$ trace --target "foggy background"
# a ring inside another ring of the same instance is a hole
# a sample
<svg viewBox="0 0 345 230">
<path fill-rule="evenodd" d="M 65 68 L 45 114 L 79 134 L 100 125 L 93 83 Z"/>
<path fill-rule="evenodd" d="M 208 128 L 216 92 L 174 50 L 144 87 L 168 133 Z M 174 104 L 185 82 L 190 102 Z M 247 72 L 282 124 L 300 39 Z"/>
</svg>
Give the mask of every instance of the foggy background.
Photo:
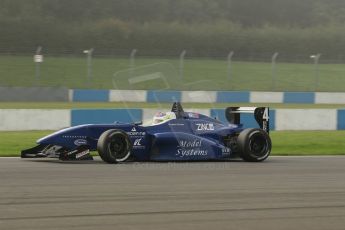
<svg viewBox="0 0 345 230">
<path fill-rule="evenodd" d="M 43 46 L 48 53 L 78 53 L 87 47 L 95 47 L 95 53 L 102 54 L 114 54 L 128 53 L 128 49 L 139 49 L 142 55 L 175 55 L 184 49 L 188 49 L 189 56 L 218 56 L 225 55 L 230 50 L 236 52 L 237 57 L 257 56 L 278 51 L 281 58 L 291 61 L 312 53 L 322 53 L 323 57 L 336 61 L 344 59 L 345 37 L 344 23 L 345 19 L 345 2 L 341 0 L 263 0 L 125 0 L 25 0 L 1 0 L 0 5 L 0 53 L 32 53 L 36 46 Z"/>
</svg>

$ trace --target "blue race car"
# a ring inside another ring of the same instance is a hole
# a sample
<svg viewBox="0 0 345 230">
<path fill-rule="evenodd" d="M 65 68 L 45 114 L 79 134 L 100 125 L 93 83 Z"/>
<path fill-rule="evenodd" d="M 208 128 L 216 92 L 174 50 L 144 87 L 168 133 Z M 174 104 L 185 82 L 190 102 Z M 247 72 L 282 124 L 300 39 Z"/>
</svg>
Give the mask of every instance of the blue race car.
<svg viewBox="0 0 345 230">
<path fill-rule="evenodd" d="M 225 124 L 216 119 L 201 114 L 184 111 L 180 103 L 173 103 L 171 112 L 158 113 L 154 116 L 152 124 L 146 126 L 139 123 L 124 123 L 81 125 L 64 129 L 37 140 L 38 146 L 21 152 L 21 158 L 55 157 L 64 160 L 84 160 L 93 159 L 89 152 L 97 150 L 101 158 L 108 163 L 116 163 L 128 161 L 181 161 L 224 160 L 240 156 L 243 160 L 254 162 L 264 161 L 270 155 L 272 143 L 269 134 L 269 107 L 228 107 L 225 111 L 225 116 L 229 123 Z M 252 113 L 260 128 L 252 128 L 244 129 L 240 119 L 242 113 Z"/>
</svg>

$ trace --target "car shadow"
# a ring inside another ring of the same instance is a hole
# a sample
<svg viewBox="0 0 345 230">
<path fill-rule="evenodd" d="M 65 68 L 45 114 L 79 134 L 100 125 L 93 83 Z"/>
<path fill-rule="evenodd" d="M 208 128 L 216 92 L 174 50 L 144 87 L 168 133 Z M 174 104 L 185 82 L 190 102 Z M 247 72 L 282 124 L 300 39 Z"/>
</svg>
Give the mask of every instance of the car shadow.
<svg viewBox="0 0 345 230">
<path fill-rule="evenodd" d="M 247 163 L 240 159 L 228 159 L 224 160 L 210 160 L 204 161 L 206 160 L 201 160 L 171 161 L 130 161 L 119 163 L 117 164 L 122 165 L 128 164 L 130 165 L 143 163 L 144 164 L 150 163 L 151 164 L 169 164 L 173 163 L 184 164 L 196 163 L 201 164 L 215 163 L 234 162 L 242 162 Z M 96 156 L 94 160 L 61 160 L 53 158 L 32 158 L 22 159 L 23 161 L 34 162 L 44 163 L 59 164 L 108 164 L 97 157 Z"/>
</svg>

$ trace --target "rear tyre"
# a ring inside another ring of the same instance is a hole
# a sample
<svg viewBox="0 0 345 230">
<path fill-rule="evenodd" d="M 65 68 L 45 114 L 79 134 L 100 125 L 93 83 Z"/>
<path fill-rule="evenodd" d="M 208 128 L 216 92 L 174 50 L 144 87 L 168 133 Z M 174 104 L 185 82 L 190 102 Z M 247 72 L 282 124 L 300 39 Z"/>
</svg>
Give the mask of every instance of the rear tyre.
<svg viewBox="0 0 345 230">
<path fill-rule="evenodd" d="M 251 162 L 258 162 L 263 161 L 268 158 L 270 154 L 272 146 L 270 137 L 269 136 L 264 130 L 255 128 L 253 129 L 246 129 L 241 132 L 238 137 L 237 142 L 239 153 L 241 158 L 246 161 Z"/>
<path fill-rule="evenodd" d="M 130 157 L 131 151 L 131 144 L 128 135 L 124 132 L 120 130 L 111 129 L 113 130 L 108 130 L 103 133 L 100 137 L 97 144 L 97 148 L 99 155 L 103 161 L 104 161 L 108 163 L 116 163 L 125 161 Z"/>
</svg>

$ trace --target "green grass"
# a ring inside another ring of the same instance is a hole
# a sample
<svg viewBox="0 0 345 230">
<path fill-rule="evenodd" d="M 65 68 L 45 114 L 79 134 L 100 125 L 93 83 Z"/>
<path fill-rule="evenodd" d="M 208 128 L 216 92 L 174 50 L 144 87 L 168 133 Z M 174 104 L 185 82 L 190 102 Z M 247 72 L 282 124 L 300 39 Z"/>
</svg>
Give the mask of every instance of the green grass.
<svg viewBox="0 0 345 230">
<path fill-rule="evenodd" d="M 273 155 L 345 155 L 345 131 L 271 131 L 271 137 L 273 145 Z"/>
<path fill-rule="evenodd" d="M 228 78 L 227 67 L 227 61 L 218 59 L 185 59 L 183 80 L 180 79 L 178 59 L 165 59 L 143 58 L 138 57 L 135 62 L 136 70 L 129 71 L 130 64 L 128 58 L 107 58 L 97 57 L 93 59 L 92 79 L 89 85 L 86 76 L 86 61 L 84 57 L 51 57 L 47 56 L 41 66 L 41 76 L 38 83 L 35 82 L 35 66 L 31 56 L 0 56 L 0 86 L 31 86 L 35 85 L 48 86 L 65 86 L 69 88 L 84 88 L 107 89 L 113 88 L 124 89 L 168 89 L 191 90 L 256 90 L 265 91 L 269 90 L 276 91 L 345 91 L 345 64 L 319 64 L 319 86 L 316 85 L 316 75 L 312 64 L 277 63 L 276 70 L 276 85 L 272 81 L 272 71 L 270 60 L 266 62 L 240 62 L 235 60 L 232 64 L 231 78 Z M 129 84 L 127 79 L 133 76 L 141 76 L 146 75 L 159 72 L 164 79 L 141 82 L 137 84 Z"/>
<path fill-rule="evenodd" d="M 0 109 L 79 109 L 77 108 L 84 109 L 82 108 L 89 109 L 112 108 L 145 108 L 170 109 L 172 104 L 170 103 L 151 103 L 129 102 L 127 103 L 121 102 L 60 102 L 0 102 Z M 339 108 L 345 108 L 345 104 L 279 104 L 257 103 L 253 104 L 247 103 L 238 103 L 234 104 L 228 103 L 183 103 L 183 108 L 198 108 L 202 109 L 213 108 L 224 108 L 232 106 L 253 106 L 257 107 L 264 106 L 268 106 L 273 109 L 278 108 L 298 108 L 302 109 L 309 108 L 322 108 L 326 109 Z"/>
<path fill-rule="evenodd" d="M 35 144 L 36 140 L 52 132 L 53 131 L 19 131 L 21 132 L 15 131 L 1 131 L 0 134 L 0 156 L 18 156 L 20 155 L 20 151 L 27 148 L 34 147 L 36 143 Z"/>
<path fill-rule="evenodd" d="M 297 131 L 299 132 L 291 131 L 272 131 L 271 135 L 273 146 L 272 155 L 345 155 L 345 131 Z M 24 131 L 22 132 L 0 132 L 0 156 L 19 156 L 20 151 L 23 149 L 29 148 L 34 146 L 37 139 L 52 132 L 53 131 Z"/>
</svg>

